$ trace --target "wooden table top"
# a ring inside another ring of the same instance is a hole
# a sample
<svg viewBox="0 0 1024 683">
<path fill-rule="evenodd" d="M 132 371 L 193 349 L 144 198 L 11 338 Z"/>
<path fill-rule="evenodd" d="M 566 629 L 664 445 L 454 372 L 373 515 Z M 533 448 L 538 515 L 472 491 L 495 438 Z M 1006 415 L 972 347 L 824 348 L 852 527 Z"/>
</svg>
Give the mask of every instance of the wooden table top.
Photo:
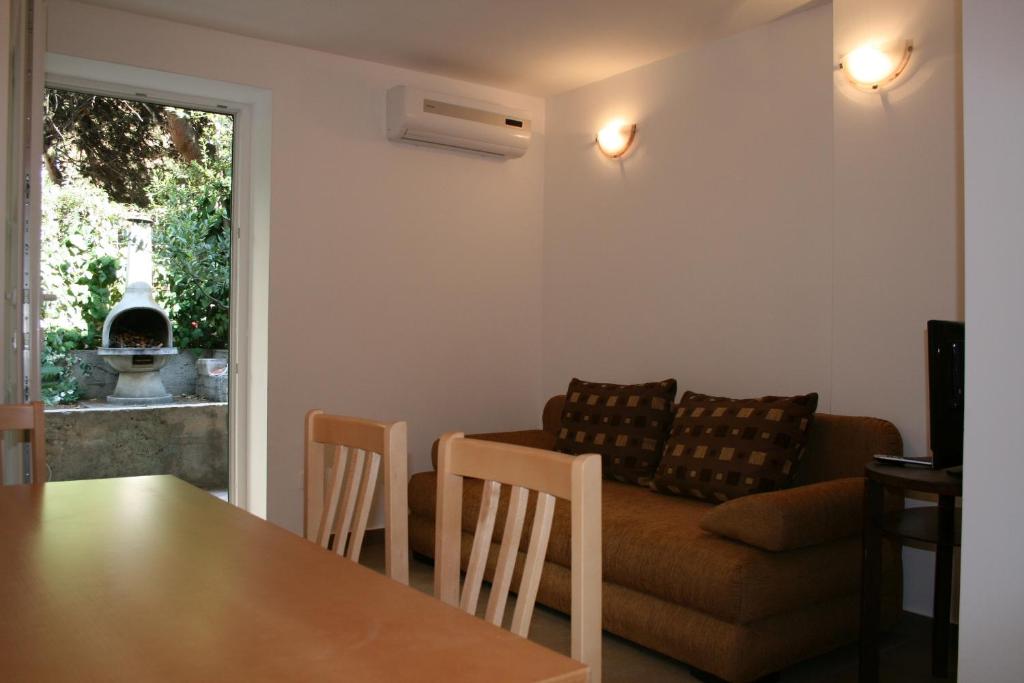
<svg viewBox="0 0 1024 683">
<path fill-rule="evenodd" d="M 7 681 L 380 681 L 508 681 L 585 681 L 587 667 L 342 558 L 168 475 L 0 488 L 0 679 Z"/>
</svg>

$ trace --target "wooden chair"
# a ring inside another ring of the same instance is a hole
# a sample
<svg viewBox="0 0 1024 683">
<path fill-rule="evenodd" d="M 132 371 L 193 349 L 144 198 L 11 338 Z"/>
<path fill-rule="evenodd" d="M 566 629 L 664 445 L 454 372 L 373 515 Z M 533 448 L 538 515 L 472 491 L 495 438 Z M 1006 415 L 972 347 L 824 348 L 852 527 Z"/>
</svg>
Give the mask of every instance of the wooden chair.
<svg viewBox="0 0 1024 683">
<path fill-rule="evenodd" d="M 571 657 L 590 666 L 590 679 L 593 683 L 601 680 L 601 603 L 602 597 L 601 518 L 601 460 L 599 455 L 571 456 L 544 450 L 467 438 L 461 433 L 448 433 L 439 442 L 436 543 L 435 595 L 445 602 L 475 615 L 491 542 L 502 483 L 511 486 L 507 517 L 484 619 L 501 627 L 520 545 L 530 490 L 538 492 L 532 529 L 510 631 L 527 638 L 550 535 L 556 497 L 568 500 L 571 506 Z M 464 476 L 484 480 L 481 506 L 460 600 L 460 570 L 462 527 L 462 485 Z"/>
<path fill-rule="evenodd" d="M 27 404 L 16 404 L 0 405 L 0 432 L 17 431 L 24 432 L 24 442 L 29 444 L 31 452 L 31 480 L 33 484 L 42 484 L 48 480 L 48 475 L 45 444 L 45 433 L 43 405 L 40 401 Z M 0 483 L 2 483 L 3 461 L 4 457 L 2 440 L 0 442 Z"/>
<path fill-rule="evenodd" d="M 406 422 L 382 423 L 356 418 L 327 415 L 319 409 L 307 413 L 305 431 L 305 501 L 304 532 L 306 538 L 328 548 L 333 534 L 335 552 L 353 561 L 358 562 L 371 509 L 379 470 L 383 461 L 386 571 L 390 578 L 408 585 L 408 534 Z"/>
</svg>

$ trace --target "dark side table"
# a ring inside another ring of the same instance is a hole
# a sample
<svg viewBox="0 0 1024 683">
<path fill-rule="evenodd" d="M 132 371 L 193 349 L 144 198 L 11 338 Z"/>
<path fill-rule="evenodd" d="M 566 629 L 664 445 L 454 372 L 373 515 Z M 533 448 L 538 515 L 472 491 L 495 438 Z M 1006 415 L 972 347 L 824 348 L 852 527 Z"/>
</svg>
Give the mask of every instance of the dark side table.
<svg viewBox="0 0 1024 683">
<path fill-rule="evenodd" d="M 955 503 L 962 494 L 962 481 L 945 471 L 909 466 L 903 467 L 870 463 L 865 468 L 866 484 L 864 506 L 861 608 L 861 629 L 859 671 L 861 683 L 876 683 L 879 679 L 879 659 L 878 652 L 881 592 L 882 538 L 886 536 L 900 541 L 909 540 L 933 544 L 936 548 L 936 556 L 932 640 L 932 675 L 939 678 L 949 678 L 951 641 L 950 613 L 954 547 L 960 545 L 960 515 Z M 914 491 L 938 495 L 938 505 L 911 508 L 885 512 L 884 497 L 886 488 L 907 492 Z"/>
</svg>

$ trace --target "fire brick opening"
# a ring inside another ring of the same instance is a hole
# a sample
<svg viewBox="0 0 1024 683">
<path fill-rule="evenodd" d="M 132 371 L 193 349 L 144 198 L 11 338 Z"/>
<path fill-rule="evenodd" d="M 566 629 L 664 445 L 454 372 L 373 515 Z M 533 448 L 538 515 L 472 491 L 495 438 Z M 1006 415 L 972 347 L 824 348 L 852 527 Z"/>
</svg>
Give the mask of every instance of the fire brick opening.
<svg viewBox="0 0 1024 683">
<path fill-rule="evenodd" d="M 169 332 L 167 321 L 159 311 L 146 308 L 136 308 L 126 310 L 115 317 L 111 323 L 109 334 L 109 348 L 163 348 L 167 343 Z"/>
</svg>

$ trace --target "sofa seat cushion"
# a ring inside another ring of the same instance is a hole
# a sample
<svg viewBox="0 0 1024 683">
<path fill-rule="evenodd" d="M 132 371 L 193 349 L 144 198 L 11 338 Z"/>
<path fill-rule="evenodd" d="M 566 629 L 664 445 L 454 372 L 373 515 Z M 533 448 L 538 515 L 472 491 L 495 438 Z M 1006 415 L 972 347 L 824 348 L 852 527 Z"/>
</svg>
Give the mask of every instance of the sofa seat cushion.
<svg viewBox="0 0 1024 683">
<path fill-rule="evenodd" d="M 603 580 L 710 614 L 731 623 L 745 623 L 859 590 L 860 538 L 855 536 L 814 547 L 778 553 L 769 552 L 703 531 L 699 522 L 712 505 L 697 500 L 659 495 L 647 489 L 605 480 L 603 484 Z M 547 560 L 565 567 L 571 567 L 570 511 L 566 502 L 557 502 Z M 434 521 L 436 498 L 436 472 L 416 473 L 410 482 L 409 503 L 412 514 Z M 471 533 L 475 530 L 482 486 L 479 481 L 465 480 L 463 503 L 463 529 Z M 508 487 L 504 487 L 495 528 L 495 541 L 501 538 L 507 506 Z M 521 551 L 527 548 L 529 528 L 523 532 Z M 527 528 L 532 517 L 532 509 L 527 515 Z"/>
</svg>

